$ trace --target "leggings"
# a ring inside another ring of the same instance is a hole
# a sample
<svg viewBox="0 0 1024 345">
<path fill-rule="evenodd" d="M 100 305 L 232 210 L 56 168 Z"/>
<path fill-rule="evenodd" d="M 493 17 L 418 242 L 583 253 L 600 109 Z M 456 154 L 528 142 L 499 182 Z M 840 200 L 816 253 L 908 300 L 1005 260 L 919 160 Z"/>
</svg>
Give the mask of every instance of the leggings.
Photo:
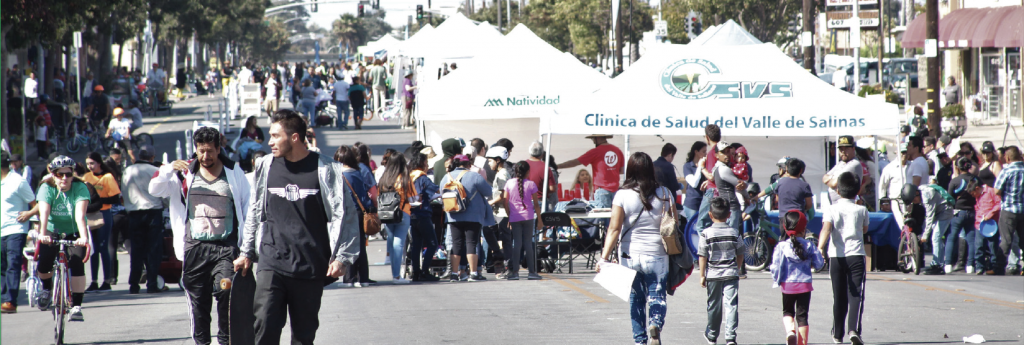
<svg viewBox="0 0 1024 345">
<path fill-rule="evenodd" d="M 115 278 L 112 274 L 111 269 L 111 258 L 110 253 L 107 249 L 111 236 L 111 231 L 113 227 L 113 215 L 109 209 L 100 211 L 103 216 L 104 225 L 96 230 L 91 230 L 91 232 L 94 248 L 91 258 L 91 275 L 93 283 L 98 281 L 98 274 L 102 264 L 102 268 L 104 281 L 111 281 Z"/>
<path fill-rule="evenodd" d="M 808 317 L 809 305 L 811 297 L 811 292 L 804 292 L 806 293 L 794 294 L 789 294 L 783 293 L 782 297 L 783 309 L 783 315 L 787 317 L 794 317 L 799 327 L 808 326 Z"/>
<path fill-rule="evenodd" d="M 450 222 L 452 243 L 451 255 L 457 255 L 461 256 L 468 252 L 473 252 L 474 254 L 480 238 L 481 223 L 475 222 Z"/>
</svg>

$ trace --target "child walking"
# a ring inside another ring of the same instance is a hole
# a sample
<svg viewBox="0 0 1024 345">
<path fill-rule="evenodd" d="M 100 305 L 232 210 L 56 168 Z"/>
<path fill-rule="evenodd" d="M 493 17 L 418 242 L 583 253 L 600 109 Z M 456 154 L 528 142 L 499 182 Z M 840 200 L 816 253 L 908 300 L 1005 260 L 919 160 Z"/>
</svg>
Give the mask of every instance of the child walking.
<svg viewBox="0 0 1024 345">
<path fill-rule="evenodd" d="M 809 328 L 808 319 L 809 303 L 813 289 L 812 282 L 812 269 L 821 269 L 824 264 L 824 260 L 814 243 L 803 238 L 806 230 L 807 218 L 801 211 L 793 210 L 786 213 L 782 221 L 783 229 L 790 240 L 779 242 L 775 248 L 771 268 L 774 289 L 781 287 L 783 307 L 783 322 L 787 335 L 787 345 L 806 345 L 808 341 Z"/>
<path fill-rule="evenodd" d="M 509 215 L 509 226 L 511 230 L 513 246 L 510 255 L 510 261 L 508 265 L 509 272 L 506 279 L 519 280 L 520 256 L 524 248 L 528 269 L 528 280 L 538 280 L 542 279 L 537 270 L 532 239 L 536 223 L 537 210 L 534 205 L 534 200 L 539 192 L 535 183 L 528 178 L 530 166 L 526 161 L 519 161 L 513 168 L 514 177 L 505 184 L 504 191 L 506 207 Z"/>
<path fill-rule="evenodd" d="M 823 212 L 823 224 L 818 245 L 819 252 L 824 252 L 827 245 L 830 264 L 829 274 L 831 279 L 834 299 L 832 336 L 835 343 L 842 343 L 844 336 L 849 335 L 851 344 L 863 345 L 861 336 L 865 286 L 866 280 L 866 266 L 863 234 L 868 231 L 869 221 L 867 208 L 854 202 L 860 189 L 860 180 L 850 172 L 844 172 L 838 176 L 837 187 L 840 198 L 830 207 Z"/>
<path fill-rule="evenodd" d="M 698 248 L 701 287 L 707 288 L 708 298 L 708 322 L 704 335 L 709 344 L 713 344 L 717 341 L 722 323 L 723 304 L 726 310 L 726 325 L 725 336 L 727 345 L 736 345 L 736 332 L 738 325 L 738 295 L 739 267 L 744 263 L 743 254 L 745 250 L 744 241 L 738 240 L 737 231 L 726 223 L 731 213 L 730 202 L 723 197 L 716 197 L 711 200 L 709 214 L 713 224 L 701 232 Z"/>
</svg>

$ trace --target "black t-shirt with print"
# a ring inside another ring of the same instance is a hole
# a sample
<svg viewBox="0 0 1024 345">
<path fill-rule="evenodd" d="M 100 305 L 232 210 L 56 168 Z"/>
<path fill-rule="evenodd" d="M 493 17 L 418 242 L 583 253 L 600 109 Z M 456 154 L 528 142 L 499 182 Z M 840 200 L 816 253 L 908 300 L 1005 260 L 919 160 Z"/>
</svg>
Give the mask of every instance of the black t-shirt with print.
<svg viewBox="0 0 1024 345">
<path fill-rule="evenodd" d="M 262 237 L 259 270 L 271 270 L 282 275 L 300 279 L 325 278 L 331 253 L 327 225 L 327 220 L 317 172 L 319 155 L 311 151 L 306 158 L 296 162 L 289 162 L 282 157 L 274 158 L 267 179 L 267 217 L 266 228 Z"/>
</svg>

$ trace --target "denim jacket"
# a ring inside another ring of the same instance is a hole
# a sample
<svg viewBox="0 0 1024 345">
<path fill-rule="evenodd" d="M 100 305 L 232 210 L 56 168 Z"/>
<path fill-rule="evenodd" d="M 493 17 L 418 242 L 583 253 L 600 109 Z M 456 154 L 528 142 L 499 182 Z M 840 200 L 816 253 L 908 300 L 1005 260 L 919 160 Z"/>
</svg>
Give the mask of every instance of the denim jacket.
<svg viewBox="0 0 1024 345">
<path fill-rule="evenodd" d="M 359 233 L 358 208 L 342 178 L 342 164 L 332 161 L 327 155 L 320 155 L 318 165 L 319 182 L 327 219 L 331 250 L 331 261 L 338 261 L 352 265 L 359 253 Z M 269 154 L 255 163 L 249 215 L 244 227 L 241 250 L 241 254 L 257 262 L 260 248 L 258 241 L 262 240 L 267 218 L 267 180 L 274 157 Z"/>
</svg>

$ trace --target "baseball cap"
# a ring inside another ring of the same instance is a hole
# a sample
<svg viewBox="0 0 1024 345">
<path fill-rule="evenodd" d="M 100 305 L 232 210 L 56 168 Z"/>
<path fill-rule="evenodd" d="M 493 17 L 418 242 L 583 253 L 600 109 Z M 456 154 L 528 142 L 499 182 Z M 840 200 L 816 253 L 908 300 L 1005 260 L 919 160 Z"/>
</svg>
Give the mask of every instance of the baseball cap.
<svg viewBox="0 0 1024 345">
<path fill-rule="evenodd" d="M 839 136 L 837 146 L 840 147 L 853 147 L 855 146 L 853 137 L 848 135 Z"/>
<path fill-rule="evenodd" d="M 724 141 L 719 141 L 716 145 L 716 149 L 719 151 L 723 151 L 729 148 L 730 147 L 730 143 L 727 142 L 723 140 Z"/>
<path fill-rule="evenodd" d="M 503 160 L 507 160 L 509 155 L 507 149 L 501 146 L 495 146 L 488 149 L 486 154 L 486 158 L 499 158 Z"/>
<path fill-rule="evenodd" d="M 995 150 L 994 143 L 991 141 L 986 141 L 982 144 L 981 151 L 981 152 L 985 153 L 994 152 Z"/>
<path fill-rule="evenodd" d="M 777 163 L 777 167 L 781 167 L 785 166 L 790 158 L 789 156 L 784 156 L 786 157 L 782 157 Z"/>
<path fill-rule="evenodd" d="M 454 162 L 469 162 L 469 160 L 468 156 L 461 154 L 457 155 L 455 155 L 452 160 Z"/>
<path fill-rule="evenodd" d="M 900 152 L 903 153 L 907 152 L 908 151 L 908 147 L 909 145 L 907 141 L 905 141 L 901 143 L 899 147 L 900 147 Z"/>
</svg>

